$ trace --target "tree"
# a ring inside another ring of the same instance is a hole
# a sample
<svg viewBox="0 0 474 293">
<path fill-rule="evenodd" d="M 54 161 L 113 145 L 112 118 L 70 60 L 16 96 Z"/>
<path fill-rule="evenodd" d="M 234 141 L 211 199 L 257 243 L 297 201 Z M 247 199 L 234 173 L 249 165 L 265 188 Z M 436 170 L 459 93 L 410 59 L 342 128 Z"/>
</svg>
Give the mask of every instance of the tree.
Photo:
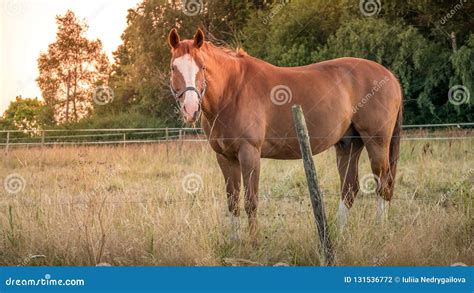
<svg viewBox="0 0 474 293">
<path fill-rule="evenodd" d="M 122 36 L 123 43 L 114 53 L 115 62 L 110 80 L 115 96 L 114 102 L 104 107 L 96 108 L 93 115 L 83 121 L 103 125 L 122 125 L 121 119 L 129 123 L 124 117 L 140 117 L 140 125 L 177 125 L 178 121 L 173 108 L 174 104 L 169 91 L 169 49 L 166 41 L 170 28 L 177 27 L 184 39 L 191 37 L 198 26 L 205 30 L 207 39 L 217 44 L 232 47 L 242 47 L 251 55 L 281 66 L 296 66 L 344 56 L 354 56 L 375 60 L 392 70 L 401 81 L 405 96 L 405 123 L 435 123 L 472 121 L 473 113 L 469 95 L 473 90 L 473 68 L 474 39 L 472 32 L 473 21 L 470 14 L 474 4 L 467 1 L 454 2 L 429 0 L 423 1 L 372 1 L 380 10 L 371 17 L 361 12 L 361 1 L 345 0 L 326 1 L 320 0 L 254 0 L 250 1 L 216 0 L 189 1 L 173 0 L 144 0 L 128 12 L 127 21 L 128 25 Z M 462 89 L 468 93 L 461 96 L 458 90 L 456 96 L 463 103 L 449 101 L 449 92 L 452 87 Z"/>
<path fill-rule="evenodd" d="M 344 8 L 339 0 L 332 1 L 328 6 L 328 1 L 317 0 L 287 1 L 276 1 L 264 9 L 254 11 L 244 28 L 244 34 L 246 37 L 244 44 L 245 49 L 252 55 L 265 60 L 273 64 L 283 66 L 296 66 L 312 63 L 311 52 L 324 45 L 328 37 L 337 30 L 341 23 L 341 18 L 344 13 Z"/>
<path fill-rule="evenodd" d="M 65 15 L 56 17 L 58 28 L 55 42 L 49 45 L 47 53 L 41 53 L 38 61 L 39 75 L 37 81 L 47 106 L 53 108 L 56 121 L 62 123 L 72 121 L 76 122 L 87 115 L 92 110 L 92 94 L 95 88 L 99 85 L 107 83 L 110 71 L 110 65 L 107 56 L 102 51 L 102 45 L 100 40 L 88 40 L 84 35 L 88 28 L 86 23 L 79 20 L 72 11 L 68 10 Z"/>
<path fill-rule="evenodd" d="M 469 38 L 465 45 L 461 47 L 458 51 L 454 53 L 452 57 L 452 61 L 453 67 L 456 73 L 456 77 L 469 89 L 474 92 L 474 32 Z"/>
<path fill-rule="evenodd" d="M 8 128 L 29 131 L 30 133 L 34 133 L 44 128 L 45 125 L 51 123 L 51 116 L 47 108 L 44 103 L 36 98 L 33 99 L 29 98 L 22 98 L 21 96 L 17 96 L 15 101 L 10 102 L 9 106 L 3 115 L 3 124 Z"/>
</svg>

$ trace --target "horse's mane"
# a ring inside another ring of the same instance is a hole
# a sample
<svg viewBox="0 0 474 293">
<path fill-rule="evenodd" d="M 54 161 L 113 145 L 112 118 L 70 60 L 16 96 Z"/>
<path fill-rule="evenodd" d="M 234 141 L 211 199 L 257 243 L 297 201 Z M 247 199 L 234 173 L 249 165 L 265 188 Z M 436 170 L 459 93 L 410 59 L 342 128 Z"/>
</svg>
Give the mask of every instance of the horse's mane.
<svg viewBox="0 0 474 293">
<path fill-rule="evenodd" d="M 212 34 L 209 31 L 206 35 L 207 37 L 207 41 L 206 43 L 210 44 L 213 48 L 222 50 L 223 52 L 232 57 L 242 58 L 243 57 L 248 56 L 247 52 L 242 48 L 240 47 L 232 48 L 232 47 L 228 45 L 228 43 L 223 40 L 217 38 Z"/>
<path fill-rule="evenodd" d="M 233 49 L 226 47 L 223 46 L 219 47 L 221 49 L 226 53 L 231 56 L 236 57 L 241 57 L 248 56 L 247 52 L 242 48 L 238 47 L 234 49 Z"/>
<path fill-rule="evenodd" d="M 242 58 L 243 57 L 248 56 L 247 52 L 242 48 L 239 47 L 235 48 L 230 48 L 229 46 L 225 45 L 217 45 L 212 42 L 206 42 L 209 44 L 214 48 L 217 49 L 219 49 L 228 55 L 232 57 Z"/>
</svg>

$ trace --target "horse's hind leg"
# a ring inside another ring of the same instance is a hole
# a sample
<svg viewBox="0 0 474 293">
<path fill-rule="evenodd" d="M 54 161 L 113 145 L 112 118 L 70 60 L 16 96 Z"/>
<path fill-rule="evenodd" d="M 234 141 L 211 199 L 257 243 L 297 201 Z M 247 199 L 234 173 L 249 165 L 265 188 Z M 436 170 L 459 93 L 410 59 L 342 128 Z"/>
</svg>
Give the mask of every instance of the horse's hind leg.
<svg viewBox="0 0 474 293">
<path fill-rule="evenodd" d="M 339 206 L 337 217 L 339 227 L 341 232 L 347 221 L 348 213 L 353 203 L 359 189 L 358 176 L 358 163 L 360 155 L 364 145 L 360 138 L 352 136 L 352 137 L 343 139 L 339 143 L 335 145 L 337 158 L 337 164 L 340 177 L 342 197 Z"/>
<path fill-rule="evenodd" d="M 224 155 L 217 154 L 217 160 L 225 179 L 227 198 L 231 221 L 231 226 L 232 230 L 231 239 L 234 240 L 238 239 L 238 233 L 240 226 L 239 216 L 240 214 L 239 202 L 239 198 L 241 182 L 241 171 L 239 161 L 236 159 L 230 159 L 223 156 Z"/>
<path fill-rule="evenodd" d="M 390 136 L 382 133 L 377 134 L 379 135 L 369 136 L 363 139 L 367 150 L 371 165 L 371 168 L 376 180 L 377 184 L 376 192 L 378 196 L 377 199 L 377 219 L 380 221 L 385 219 L 388 215 L 387 211 L 393 194 L 393 179 L 390 173 L 389 166 L 389 154 Z"/>
</svg>

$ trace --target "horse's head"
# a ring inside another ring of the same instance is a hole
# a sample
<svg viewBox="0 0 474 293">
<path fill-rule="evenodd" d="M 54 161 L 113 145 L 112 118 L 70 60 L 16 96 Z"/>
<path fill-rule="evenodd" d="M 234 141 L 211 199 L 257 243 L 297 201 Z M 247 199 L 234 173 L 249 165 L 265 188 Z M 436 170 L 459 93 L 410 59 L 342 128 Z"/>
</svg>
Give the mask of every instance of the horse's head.
<svg viewBox="0 0 474 293">
<path fill-rule="evenodd" d="M 205 66 L 201 50 L 200 49 L 204 43 L 204 34 L 199 28 L 194 36 L 193 40 L 185 40 L 181 41 L 176 29 L 171 29 L 168 40 L 171 48 L 172 57 L 171 58 L 171 77 L 170 86 L 176 100 L 178 101 L 181 112 L 185 121 L 189 123 L 193 123 L 199 118 L 201 111 L 201 102 L 205 94 L 206 88 Z"/>
</svg>

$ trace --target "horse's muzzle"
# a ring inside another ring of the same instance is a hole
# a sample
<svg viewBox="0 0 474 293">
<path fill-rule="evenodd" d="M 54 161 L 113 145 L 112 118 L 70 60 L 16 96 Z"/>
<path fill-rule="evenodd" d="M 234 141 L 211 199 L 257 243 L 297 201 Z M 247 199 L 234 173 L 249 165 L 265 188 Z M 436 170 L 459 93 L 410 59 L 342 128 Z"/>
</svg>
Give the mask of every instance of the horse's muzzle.
<svg viewBox="0 0 474 293">
<path fill-rule="evenodd" d="M 182 109 L 182 114 L 185 121 L 185 122 L 189 123 L 193 123 L 197 121 L 199 118 L 201 114 L 201 106 L 198 102 L 197 107 L 197 109 L 192 107 L 193 106 L 187 108 L 185 103 L 183 106 Z"/>
</svg>

